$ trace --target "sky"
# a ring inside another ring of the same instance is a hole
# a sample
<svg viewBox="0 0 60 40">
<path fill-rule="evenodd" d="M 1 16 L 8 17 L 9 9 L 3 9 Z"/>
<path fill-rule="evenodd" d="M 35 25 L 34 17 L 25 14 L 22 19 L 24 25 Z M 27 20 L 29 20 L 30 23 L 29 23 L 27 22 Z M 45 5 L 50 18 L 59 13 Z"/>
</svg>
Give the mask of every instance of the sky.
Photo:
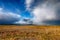
<svg viewBox="0 0 60 40">
<path fill-rule="evenodd" d="M 40 25 L 60 25 L 60 0 L 0 0 L 0 24 L 27 24 Z"/>
</svg>

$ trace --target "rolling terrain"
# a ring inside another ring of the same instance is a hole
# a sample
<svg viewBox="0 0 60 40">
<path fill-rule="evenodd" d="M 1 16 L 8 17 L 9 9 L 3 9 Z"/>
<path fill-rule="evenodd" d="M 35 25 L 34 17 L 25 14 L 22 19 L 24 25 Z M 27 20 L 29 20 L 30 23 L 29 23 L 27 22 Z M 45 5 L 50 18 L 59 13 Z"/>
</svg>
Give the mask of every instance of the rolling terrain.
<svg viewBox="0 0 60 40">
<path fill-rule="evenodd" d="M 44 26 L 40 25 L 42 26 L 30 25 L 21 26 L 17 25 L 0 25 L 0 40 L 60 40 L 60 26 Z"/>
</svg>

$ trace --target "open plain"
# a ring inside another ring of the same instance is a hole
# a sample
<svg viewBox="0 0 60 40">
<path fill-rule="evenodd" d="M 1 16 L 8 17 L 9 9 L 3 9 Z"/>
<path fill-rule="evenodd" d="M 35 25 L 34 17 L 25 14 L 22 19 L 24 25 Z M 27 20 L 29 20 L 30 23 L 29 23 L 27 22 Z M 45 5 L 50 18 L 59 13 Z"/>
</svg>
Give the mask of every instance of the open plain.
<svg viewBox="0 0 60 40">
<path fill-rule="evenodd" d="M 32 25 L 26 25 L 22 26 L 18 25 L 0 25 L 0 40 L 60 40 L 60 26 L 44 26 L 40 25 L 42 26 Z"/>
</svg>

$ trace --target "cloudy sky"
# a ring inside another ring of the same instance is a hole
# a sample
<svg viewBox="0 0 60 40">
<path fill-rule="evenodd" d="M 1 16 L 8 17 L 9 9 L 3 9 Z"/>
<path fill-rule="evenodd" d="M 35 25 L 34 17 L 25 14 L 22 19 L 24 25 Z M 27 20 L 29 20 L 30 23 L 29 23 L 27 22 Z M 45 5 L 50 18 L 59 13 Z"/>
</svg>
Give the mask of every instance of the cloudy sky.
<svg viewBox="0 0 60 40">
<path fill-rule="evenodd" d="M 0 24 L 29 24 L 42 25 L 60 25 L 60 0 L 0 0 Z"/>
</svg>

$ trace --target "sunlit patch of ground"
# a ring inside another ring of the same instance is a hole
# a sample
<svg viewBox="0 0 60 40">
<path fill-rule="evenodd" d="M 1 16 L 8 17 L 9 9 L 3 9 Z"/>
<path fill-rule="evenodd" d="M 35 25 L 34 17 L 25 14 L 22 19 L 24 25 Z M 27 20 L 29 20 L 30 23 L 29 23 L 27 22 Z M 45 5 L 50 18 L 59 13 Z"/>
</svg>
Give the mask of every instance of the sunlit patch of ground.
<svg viewBox="0 0 60 40">
<path fill-rule="evenodd" d="M 60 40 L 60 26 L 41 26 L 29 25 L 22 26 L 10 25 L 0 25 L 0 40 Z"/>
</svg>

